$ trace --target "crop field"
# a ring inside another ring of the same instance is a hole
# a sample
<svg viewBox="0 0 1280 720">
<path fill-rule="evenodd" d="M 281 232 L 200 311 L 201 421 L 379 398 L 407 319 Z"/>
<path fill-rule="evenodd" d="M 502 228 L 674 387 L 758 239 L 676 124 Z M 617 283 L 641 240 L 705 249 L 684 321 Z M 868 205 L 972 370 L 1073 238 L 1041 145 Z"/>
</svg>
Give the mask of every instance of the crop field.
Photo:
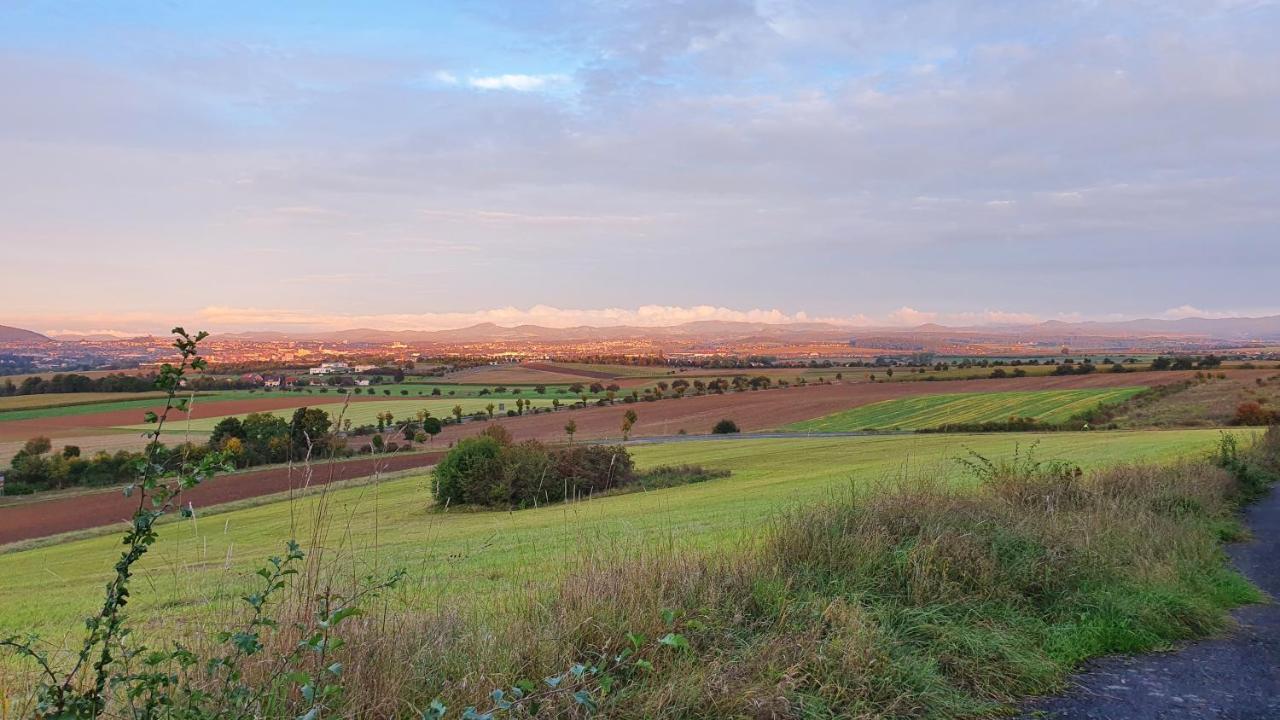
<svg viewBox="0 0 1280 720">
<path fill-rule="evenodd" d="M 424 475 L 336 489 L 325 497 L 315 495 L 166 523 L 153 553 L 145 560 L 131 608 L 133 613 L 198 619 L 199 612 L 216 612 L 236 603 L 263 557 L 280 551 L 284 540 L 293 536 L 306 543 L 318 525 L 328 561 L 354 576 L 371 570 L 404 567 L 411 580 L 393 599 L 406 606 L 435 606 L 456 594 L 493 599 L 524 583 L 546 580 L 590 550 L 662 541 L 693 549 L 734 543 L 757 532 L 760 524 L 777 511 L 849 488 L 922 472 L 957 484 L 969 481 L 953 460 L 973 450 L 997 457 L 1027 450 L 1027 435 L 966 435 L 757 440 L 706 440 L 635 447 L 639 466 L 691 463 L 732 470 L 730 477 L 666 490 L 628 494 L 516 512 L 442 512 L 432 508 Z M 102 536 L 0 555 L 0 634 L 41 630 L 56 644 L 93 605 L 120 548 L 115 536 Z M 1217 440 L 1217 430 L 1157 432 L 1061 433 L 1040 437 L 1037 455 L 1044 459 L 1062 457 L 1092 468 L 1122 462 L 1162 461 L 1207 452 Z M 316 519 L 322 502 L 328 513 Z"/>
<path fill-rule="evenodd" d="M 507 365 L 477 367 L 447 374 L 444 379 L 452 383 L 479 384 L 533 385 L 538 384 L 558 384 L 565 385 L 583 381 L 588 379 L 571 372 L 558 372 L 553 369 L 539 369 L 521 365 L 511 364 Z"/>
<path fill-rule="evenodd" d="M 419 410 L 430 411 L 434 417 L 442 418 L 451 415 L 454 406 L 461 406 L 464 414 L 485 411 L 488 405 L 494 404 L 495 415 L 506 412 L 498 407 L 505 405 L 506 410 L 517 409 L 514 400 L 491 399 L 487 397 L 475 398 L 415 398 L 379 400 L 350 403 L 345 410 L 342 402 L 314 403 L 305 406 L 323 409 L 335 422 L 341 413 L 343 420 L 350 420 L 353 426 L 376 424 L 378 413 L 390 412 L 396 420 L 413 420 Z M 211 432 L 216 424 L 229 415 L 196 419 L 189 422 L 179 420 L 175 427 L 178 431 Z M 536 407 L 552 407 L 552 398 L 533 396 L 525 399 Z M 295 408 L 270 410 L 272 414 L 287 420 L 291 417 Z M 149 426 L 142 424 L 124 426 L 125 429 L 144 430 Z"/>
<path fill-rule="evenodd" d="M 156 392 L 141 393 L 74 393 L 19 396 L 0 398 L 0 423 L 21 420 L 75 416 L 138 409 L 147 409 L 163 403 L 163 394 Z M 234 390 L 230 391 L 201 392 L 184 394 L 183 398 L 194 398 L 196 403 L 217 402 L 258 398 L 287 396 L 287 393 L 271 393 Z M 26 401 L 31 404 L 17 403 L 10 409 L 6 407 L 6 401 Z M 44 399 L 43 404 L 34 400 Z"/>
<path fill-rule="evenodd" d="M 1075 415 L 1104 403 L 1121 402 L 1143 391 L 1143 387 L 1118 387 L 1120 388 L 1030 391 L 927 395 L 879 402 L 823 417 L 787 425 L 784 429 L 796 431 L 852 431 L 868 429 L 881 430 L 897 429 L 908 430 L 935 428 L 945 424 L 997 422 L 1013 417 L 1029 417 L 1045 423 L 1063 422 Z"/>
<path fill-rule="evenodd" d="M 575 383 L 583 383 L 584 387 L 590 383 L 582 379 L 576 379 L 570 382 L 525 384 L 509 383 L 472 383 L 468 382 L 444 383 L 406 379 L 402 384 L 370 387 L 379 393 L 384 389 L 390 389 L 395 396 L 401 389 L 409 391 L 411 395 L 430 395 L 434 389 L 440 389 L 441 396 L 456 397 L 477 397 L 482 390 L 490 391 L 484 397 L 514 400 L 519 397 L 529 398 L 544 395 L 549 398 L 556 394 L 562 396 L 569 393 L 568 387 Z M 545 393 L 536 393 L 538 385 L 545 389 Z M 498 387 L 504 388 L 505 392 L 493 392 Z"/>
<path fill-rule="evenodd" d="M 89 392 L 87 393 L 60 393 L 23 395 L 0 397 L 0 418 L 7 412 L 97 404 L 108 402 L 142 400 L 163 397 L 160 392 L 125 393 L 101 392 Z"/>
</svg>

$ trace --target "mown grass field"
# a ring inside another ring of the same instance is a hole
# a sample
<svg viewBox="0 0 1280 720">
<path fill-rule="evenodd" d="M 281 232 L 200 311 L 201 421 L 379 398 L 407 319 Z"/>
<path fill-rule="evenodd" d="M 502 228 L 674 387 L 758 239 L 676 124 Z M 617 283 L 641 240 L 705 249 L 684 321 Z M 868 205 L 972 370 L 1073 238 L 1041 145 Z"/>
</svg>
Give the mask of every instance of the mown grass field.
<svg viewBox="0 0 1280 720">
<path fill-rule="evenodd" d="M 316 495 L 164 524 L 158 544 L 144 563 L 130 612 L 190 619 L 234 605 L 245 588 L 250 572 L 292 536 L 305 543 L 319 527 L 326 560 L 352 577 L 377 569 L 406 568 L 411 581 L 397 593 L 396 602 L 412 607 L 436 606 L 464 595 L 496 602 L 508 591 L 530 582 L 544 582 L 581 557 L 582 552 L 666 541 L 690 549 L 722 545 L 750 535 L 780 509 L 827 497 L 845 487 L 924 472 L 955 482 L 966 482 L 954 460 L 972 450 L 995 456 L 1008 455 L 1038 439 L 1040 458 L 1066 458 L 1087 467 L 1133 462 L 1160 461 L 1207 452 L 1218 439 L 1218 431 L 1058 433 L 1037 438 L 1023 434 L 698 441 L 634 447 L 640 466 L 691 463 L 732 470 L 731 477 L 694 485 L 515 512 L 435 511 L 431 506 L 425 474 L 338 489 L 326 496 L 327 514 L 314 522 L 323 498 Z M 38 629 L 55 641 L 79 629 L 79 620 L 93 606 L 120 550 L 115 534 L 0 555 L 0 634 Z"/>
<path fill-rule="evenodd" d="M 928 395 L 884 401 L 815 419 L 791 424 L 783 429 L 793 431 L 842 431 L 902 429 L 909 430 L 934 428 L 945 424 L 997 422 L 1013 417 L 1030 417 L 1045 423 L 1063 422 L 1075 415 L 1104 403 L 1121 402 L 1143 391 L 1142 386 L 1098 389 L 1028 391 Z"/>
<path fill-rule="evenodd" d="M 298 404 L 325 410 L 336 423 L 340 415 L 345 420 L 350 420 L 353 426 L 376 424 L 378 413 L 391 412 L 394 420 L 405 421 L 414 419 L 419 410 L 429 410 L 434 417 L 443 418 L 451 415 L 454 406 L 461 406 L 465 415 L 485 410 L 489 404 L 494 404 L 495 416 L 506 413 L 497 407 L 504 404 L 507 411 L 516 409 L 515 400 L 485 397 L 473 398 L 455 398 L 415 397 L 351 403 L 344 409 L 343 402 L 315 402 Z M 176 425 L 181 431 L 210 432 L 225 416 L 194 419 L 188 423 L 184 420 L 178 420 Z M 533 396 L 524 399 L 535 407 L 551 407 L 553 398 L 541 396 Z M 292 417 L 296 409 L 280 409 L 270 413 L 287 420 Z M 145 430 L 150 426 L 140 424 L 123 427 L 130 429 Z M 573 400 L 561 399 L 562 404 Z"/>
</svg>

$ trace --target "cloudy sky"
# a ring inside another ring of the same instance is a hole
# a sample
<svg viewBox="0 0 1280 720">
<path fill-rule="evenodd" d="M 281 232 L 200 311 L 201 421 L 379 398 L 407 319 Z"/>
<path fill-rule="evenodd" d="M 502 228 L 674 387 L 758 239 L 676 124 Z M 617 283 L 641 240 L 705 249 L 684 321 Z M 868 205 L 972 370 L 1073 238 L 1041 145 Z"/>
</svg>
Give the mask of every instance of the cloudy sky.
<svg viewBox="0 0 1280 720">
<path fill-rule="evenodd" d="M 477 321 L 654 324 L 708 317 L 775 320 L 802 318 L 894 323 L 1280 312 L 1280 6 L 1261 0 L 986 0 L 982 2 L 715 0 L 679 2 L 238 2 L 10 2 L 0 4 L 0 322 L 45 330 L 157 330 L 177 322 L 206 327 L 450 327 Z"/>
</svg>

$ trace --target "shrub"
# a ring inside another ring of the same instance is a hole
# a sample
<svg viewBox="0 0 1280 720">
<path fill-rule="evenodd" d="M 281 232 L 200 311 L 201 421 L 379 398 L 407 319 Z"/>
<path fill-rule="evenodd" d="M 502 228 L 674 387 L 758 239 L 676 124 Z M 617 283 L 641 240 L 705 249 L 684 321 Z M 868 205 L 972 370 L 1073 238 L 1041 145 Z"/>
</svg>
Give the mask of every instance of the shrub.
<svg viewBox="0 0 1280 720">
<path fill-rule="evenodd" d="M 436 501 L 442 505 L 461 504 L 488 504 L 492 502 L 493 489 L 501 480 L 501 468 L 499 460 L 501 446 L 492 436 L 480 435 L 460 440 L 435 467 L 433 474 Z"/>
<path fill-rule="evenodd" d="M 552 462 L 557 478 L 565 488 L 567 495 L 559 499 L 566 499 L 632 484 L 635 480 L 634 462 L 626 448 L 620 445 L 613 446 L 597 445 L 579 445 L 555 451 L 552 456 Z"/>
<path fill-rule="evenodd" d="M 1242 402 L 1237 406 L 1233 420 L 1233 425 L 1250 426 L 1259 426 L 1280 424 L 1280 412 L 1264 409 L 1261 404 L 1255 401 Z"/>
<path fill-rule="evenodd" d="M 715 425 L 712 429 L 712 434 L 735 434 L 740 432 L 738 425 L 732 419 L 723 419 L 718 422 Z"/>
<path fill-rule="evenodd" d="M 637 484 L 647 490 L 660 489 L 698 483 L 713 479 L 727 477 L 731 474 L 729 470 L 717 469 L 710 469 L 697 465 L 686 464 L 675 466 L 657 466 L 641 473 L 637 479 Z"/>
<path fill-rule="evenodd" d="M 460 441 L 435 468 L 435 499 L 440 505 L 467 504 L 500 507 L 526 507 L 594 494 L 606 490 L 635 484 L 637 478 L 630 453 L 620 446 L 577 446 L 552 450 L 539 442 L 531 440 L 516 444 L 498 439 L 506 431 L 497 426 L 490 426 L 494 431 Z"/>
</svg>

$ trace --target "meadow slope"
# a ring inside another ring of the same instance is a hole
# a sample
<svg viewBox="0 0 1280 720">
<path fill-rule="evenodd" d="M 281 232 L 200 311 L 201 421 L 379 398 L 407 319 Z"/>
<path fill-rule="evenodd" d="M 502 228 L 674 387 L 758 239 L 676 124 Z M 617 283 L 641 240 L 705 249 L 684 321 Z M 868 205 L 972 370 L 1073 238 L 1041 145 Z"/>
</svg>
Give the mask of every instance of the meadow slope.
<svg viewBox="0 0 1280 720">
<path fill-rule="evenodd" d="M 313 538 L 326 548 L 324 560 L 357 575 L 371 568 L 406 567 L 412 580 L 396 600 L 406 606 L 435 605 L 458 593 L 495 599 L 523 584 L 552 577 L 585 550 L 663 541 L 691 548 L 720 546 L 751 533 L 758 524 L 785 507 L 824 497 L 849 484 L 871 483 L 909 472 L 925 471 L 954 482 L 963 479 L 953 459 L 971 450 L 1005 456 L 1034 439 L 1028 435 L 924 436 L 697 442 L 637 447 L 634 452 L 641 466 L 693 462 L 733 471 L 730 477 L 690 486 L 516 512 L 439 512 L 431 508 L 425 475 L 339 489 L 333 492 L 165 524 L 153 554 L 142 564 L 145 587 L 131 606 L 135 612 L 158 611 L 162 616 L 194 618 L 237 602 L 249 572 L 290 537 Z M 0 555 L 0 632 L 42 629 L 55 638 L 72 629 L 95 600 L 119 547 L 112 535 Z M 1089 468 L 1125 462 L 1159 461 L 1206 452 L 1219 437 L 1216 431 L 1061 433 L 1040 437 L 1041 457 L 1066 457 Z M 323 519 L 314 522 L 320 507 L 326 508 Z"/>
</svg>

